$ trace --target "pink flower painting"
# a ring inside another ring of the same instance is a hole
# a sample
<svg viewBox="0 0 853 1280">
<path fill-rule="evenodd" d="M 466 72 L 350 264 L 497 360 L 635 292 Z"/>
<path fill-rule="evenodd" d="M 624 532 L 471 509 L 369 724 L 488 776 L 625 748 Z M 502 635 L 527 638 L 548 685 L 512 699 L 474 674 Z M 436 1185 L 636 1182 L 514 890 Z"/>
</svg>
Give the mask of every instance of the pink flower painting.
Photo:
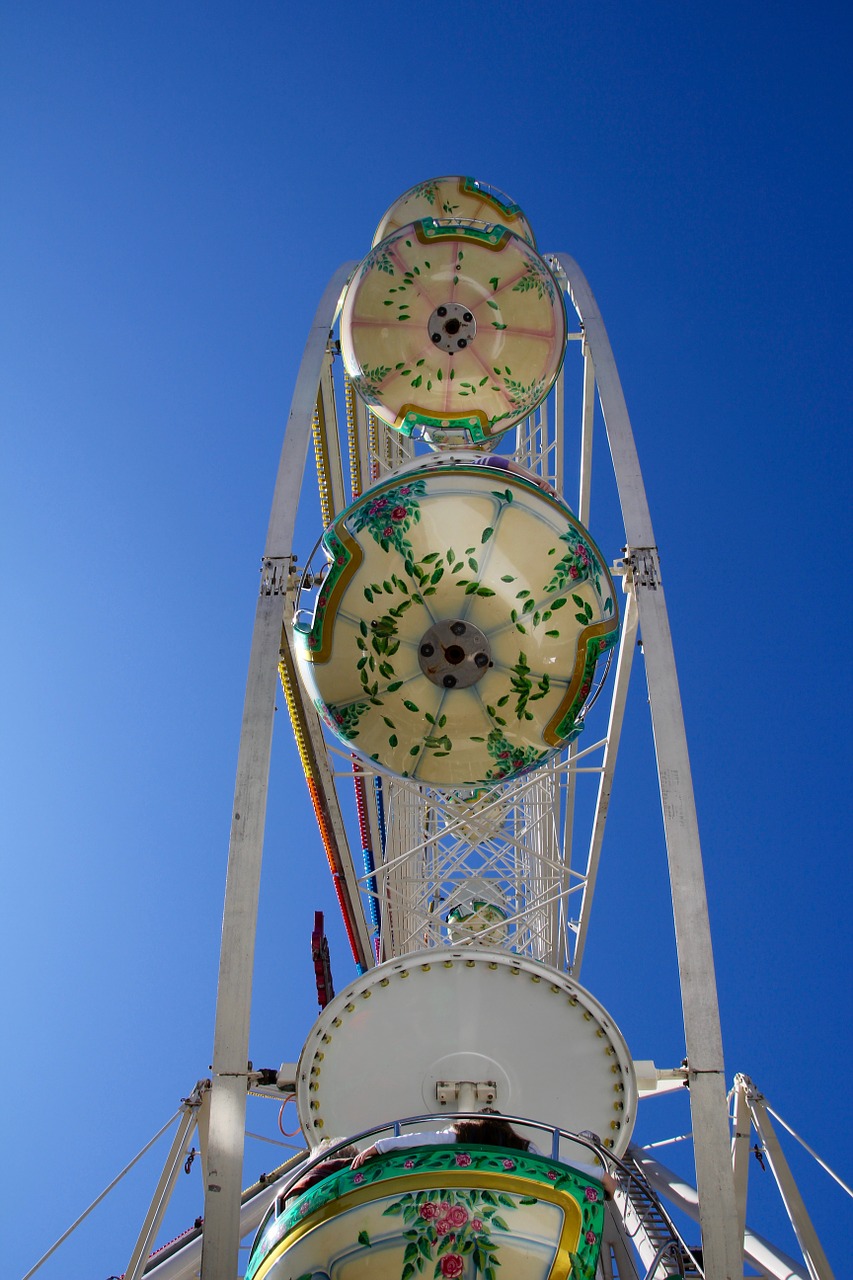
<svg viewBox="0 0 853 1280">
<path fill-rule="evenodd" d="M 448 1280 L 454 1280 L 462 1275 L 463 1267 L 463 1260 L 461 1256 L 454 1254 L 446 1254 L 440 1261 L 440 1270 L 442 1275 Z"/>
</svg>

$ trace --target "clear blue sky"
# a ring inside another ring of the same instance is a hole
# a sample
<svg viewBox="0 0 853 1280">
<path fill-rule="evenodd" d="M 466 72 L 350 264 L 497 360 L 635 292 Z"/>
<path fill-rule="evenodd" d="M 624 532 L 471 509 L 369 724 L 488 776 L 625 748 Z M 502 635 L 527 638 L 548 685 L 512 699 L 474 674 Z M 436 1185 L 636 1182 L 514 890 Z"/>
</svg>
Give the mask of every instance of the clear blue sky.
<svg viewBox="0 0 853 1280">
<path fill-rule="evenodd" d="M 19 1277 L 158 1128 L 209 1066 L 231 794 L 257 576 L 283 426 L 306 330 L 326 280 L 342 260 L 363 256 L 383 209 L 415 180 L 458 171 L 496 184 L 524 205 L 543 248 L 571 252 L 587 273 L 607 323 L 627 395 L 661 552 L 690 740 L 712 912 L 728 1073 L 748 1072 L 787 1119 L 850 1181 L 850 814 L 849 523 L 851 346 L 850 15 L 844 5 L 646 3 L 424 6 L 272 3 L 32 3 L 6 7 L 0 27 L 2 117 L 3 729 L 4 829 L 2 1274 Z M 619 1022 L 636 1057 L 676 1066 L 683 1050 L 665 869 L 639 668 L 617 792 L 585 980 Z M 314 1015 L 309 943 L 313 909 L 335 907 L 285 720 L 278 721 L 252 1043 L 256 1066 L 294 1059 Z M 55 1280 L 123 1271 L 164 1150 L 42 1275 Z M 815 1166 L 796 1164 L 831 1261 L 842 1276 L 853 1231 L 851 1203 Z M 201 1210 L 197 1171 L 183 1179 L 175 1232 Z M 275 1148 L 254 1144 L 246 1168 L 252 1176 L 276 1163 Z M 353 972 L 338 929 L 332 954 L 339 987 Z M 252 1119 L 271 1134 L 275 1112 Z"/>
</svg>

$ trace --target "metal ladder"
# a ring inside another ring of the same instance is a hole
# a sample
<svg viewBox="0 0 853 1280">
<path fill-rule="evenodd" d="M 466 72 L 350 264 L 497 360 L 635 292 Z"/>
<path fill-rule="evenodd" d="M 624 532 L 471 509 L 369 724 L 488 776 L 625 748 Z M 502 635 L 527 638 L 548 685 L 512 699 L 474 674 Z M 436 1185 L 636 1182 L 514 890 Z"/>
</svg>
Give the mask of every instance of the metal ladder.
<svg viewBox="0 0 853 1280">
<path fill-rule="evenodd" d="M 703 1280 L 704 1273 L 701 1269 L 701 1251 L 688 1248 L 645 1177 L 640 1167 L 628 1152 L 622 1159 L 621 1166 L 626 1173 L 620 1178 L 614 1206 L 624 1239 L 631 1243 L 642 1261 L 645 1271 L 637 1272 L 645 1280 L 664 1280 L 664 1277 L 678 1276 L 688 1280 Z"/>
</svg>

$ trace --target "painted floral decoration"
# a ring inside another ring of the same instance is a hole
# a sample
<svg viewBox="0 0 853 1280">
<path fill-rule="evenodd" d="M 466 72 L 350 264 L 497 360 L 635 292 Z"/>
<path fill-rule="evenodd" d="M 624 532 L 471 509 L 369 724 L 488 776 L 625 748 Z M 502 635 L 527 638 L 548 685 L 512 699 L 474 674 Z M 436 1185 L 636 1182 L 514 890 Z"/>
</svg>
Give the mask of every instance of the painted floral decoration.
<svg viewBox="0 0 853 1280">
<path fill-rule="evenodd" d="M 505 783 L 537 769 L 582 730 L 585 705 L 593 690 L 599 658 L 619 639 L 614 589 L 601 554 L 567 508 L 526 473 L 455 461 L 447 465 L 423 467 L 373 487 L 340 516 L 323 537 L 330 568 L 319 592 L 310 626 L 296 619 L 297 658 L 313 702 L 325 724 L 366 759 L 401 776 L 443 787 Z M 419 661 L 418 648 L 430 627 L 454 618 L 478 628 L 490 649 L 488 667 L 464 695 L 429 679 Z M 536 553 L 524 554 L 527 537 L 538 539 Z"/>
<path fill-rule="evenodd" d="M 605 1208 L 600 1183 L 564 1165 L 524 1152 L 465 1144 L 465 1148 L 432 1146 L 392 1152 L 370 1161 L 357 1172 L 346 1169 L 330 1175 L 294 1201 L 287 1202 L 273 1229 L 266 1231 L 251 1255 L 245 1278 L 251 1280 L 264 1257 L 281 1242 L 286 1251 L 288 1234 L 295 1227 L 312 1224 L 314 1215 L 336 1203 L 347 1213 L 347 1193 L 373 1187 L 376 1201 L 382 1201 L 384 1182 L 396 1188 L 381 1213 L 389 1222 L 398 1221 L 401 1256 L 400 1280 L 501 1280 L 501 1249 L 510 1242 L 517 1213 L 539 1204 L 539 1194 L 552 1197 L 554 1188 L 575 1200 L 581 1215 L 580 1237 L 572 1257 L 571 1280 L 594 1280 Z M 470 1185 L 442 1188 L 441 1172 L 463 1170 L 471 1175 Z M 505 1189 L 478 1187 L 478 1174 L 498 1174 L 510 1180 Z M 359 1226 L 354 1210 L 358 1245 L 371 1250 L 375 1244 L 368 1231 Z M 411 1191 L 397 1191 L 401 1178 L 420 1177 L 422 1182 Z M 316 1269 L 295 1279 L 309 1280 L 321 1273 Z M 422 1178 L 428 1171 L 431 1183 L 424 1189 Z M 456 1157 L 467 1156 L 470 1163 L 460 1165 Z"/>
</svg>

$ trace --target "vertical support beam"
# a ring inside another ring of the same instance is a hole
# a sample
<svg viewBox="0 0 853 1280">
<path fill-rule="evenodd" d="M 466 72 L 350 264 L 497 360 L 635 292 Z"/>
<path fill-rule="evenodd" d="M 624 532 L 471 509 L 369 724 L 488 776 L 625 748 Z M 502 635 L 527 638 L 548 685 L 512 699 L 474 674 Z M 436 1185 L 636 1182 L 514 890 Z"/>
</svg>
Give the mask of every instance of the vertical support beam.
<svg viewBox="0 0 853 1280">
<path fill-rule="evenodd" d="M 626 582 L 626 603 L 614 682 L 604 755 L 597 794 L 580 908 L 571 971 L 575 978 L 579 977 L 588 933 L 606 822 L 612 790 L 613 780 L 636 644 L 638 617 L 635 596 L 630 583 Z"/>
<path fill-rule="evenodd" d="M 733 1280 L 743 1274 L 742 1247 L 738 1242 L 721 1033 L 705 884 L 688 753 L 670 631 L 655 554 L 637 551 L 633 557 L 640 625 L 645 658 L 666 839 L 681 989 L 704 1253 L 708 1280 Z"/>
<path fill-rule="evenodd" d="M 564 446 L 565 398 L 565 360 L 559 372 L 554 391 L 554 406 L 553 437 L 554 445 L 553 456 L 550 461 L 546 477 L 561 493 L 563 484 L 565 451 Z"/>
<path fill-rule="evenodd" d="M 281 632 L 294 525 L 319 384 L 330 334 L 353 263 L 339 267 L 322 296 L 303 354 L 284 437 L 268 529 L 262 584 L 256 611 L 240 741 L 225 894 L 215 1028 L 204 1212 L 205 1220 L 201 1270 L 202 1280 L 234 1280 L 238 1273 L 239 1226 L 248 1072 L 249 1017 L 251 1004 L 258 903 Z"/>
<path fill-rule="evenodd" d="M 833 1274 L 780 1145 L 766 1107 L 764 1098 L 749 1081 L 747 1088 L 748 1103 L 754 1125 L 775 1178 L 787 1212 L 801 1248 L 811 1280 L 834 1280 Z"/>
<path fill-rule="evenodd" d="M 561 895 L 555 900 L 551 909 L 551 962 L 557 969 L 571 965 L 571 938 L 569 922 L 569 905 L 565 892 L 568 887 L 572 857 L 575 806 L 576 802 L 576 773 L 569 767 L 561 797 L 561 783 L 556 770 L 552 770 L 552 784 L 554 791 L 555 824 L 559 826 L 562 817 L 563 834 L 562 843 L 563 868 L 561 875 Z M 547 444 L 553 443 L 553 450 L 549 449 L 543 468 L 543 475 L 562 495 L 564 486 L 565 444 L 565 358 L 554 386 L 552 429 Z M 569 758 L 576 753 L 577 747 L 573 742 L 569 749 Z"/>
<path fill-rule="evenodd" d="M 202 1258 L 202 1280 L 231 1280 L 238 1275 L 239 1221 L 248 1079 L 248 1044 L 258 903 L 274 713 L 278 676 L 278 661 L 285 595 L 284 577 L 290 560 L 278 558 L 270 564 L 273 581 L 260 594 L 255 619 L 239 753 L 226 884 L 217 999 L 209 1125 Z"/>
<path fill-rule="evenodd" d="M 732 1160 L 738 1221 L 738 1239 L 743 1240 L 745 1230 L 750 1148 L 749 1143 L 751 1128 L 751 1120 L 743 1077 L 739 1075 L 735 1079 L 733 1102 Z"/>
<path fill-rule="evenodd" d="M 595 394 L 595 368 L 588 341 L 585 334 L 582 342 L 583 364 L 583 390 L 581 424 L 581 446 L 578 505 L 578 518 L 583 525 L 589 526 L 591 493 L 593 433 Z"/>
<path fill-rule="evenodd" d="M 563 795 L 562 835 L 563 861 L 559 886 L 560 891 L 551 908 L 552 924 L 552 959 L 548 962 L 560 968 L 560 953 L 558 946 L 560 941 L 561 923 L 566 931 L 565 936 L 568 964 L 574 974 L 574 957 L 577 952 L 577 941 L 572 949 L 571 936 L 573 922 L 570 922 L 570 904 L 567 894 L 570 882 L 574 843 L 574 823 L 577 794 L 577 774 L 575 764 L 579 744 L 575 741 L 569 745 L 567 760 L 568 767 L 565 776 Z"/>
<path fill-rule="evenodd" d="M 124 1275 L 124 1280 L 140 1280 L 169 1201 L 175 1180 L 182 1163 L 186 1159 L 187 1147 L 197 1122 L 198 1110 L 201 1100 L 200 1086 L 196 1086 L 194 1092 L 183 1104 L 183 1114 L 144 1222 Z M 202 1087 L 206 1088 L 207 1081 Z"/>
<path fill-rule="evenodd" d="M 624 396 L 606 330 L 585 276 L 571 256 L 560 254 L 553 259 L 566 280 L 569 293 L 581 319 L 594 364 L 624 521 L 645 655 L 670 878 L 687 1052 L 706 1280 L 739 1280 L 743 1273 L 743 1250 L 738 1238 L 720 1024 L 704 878 L 688 752 L 672 644 L 650 514 Z"/>
</svg>

